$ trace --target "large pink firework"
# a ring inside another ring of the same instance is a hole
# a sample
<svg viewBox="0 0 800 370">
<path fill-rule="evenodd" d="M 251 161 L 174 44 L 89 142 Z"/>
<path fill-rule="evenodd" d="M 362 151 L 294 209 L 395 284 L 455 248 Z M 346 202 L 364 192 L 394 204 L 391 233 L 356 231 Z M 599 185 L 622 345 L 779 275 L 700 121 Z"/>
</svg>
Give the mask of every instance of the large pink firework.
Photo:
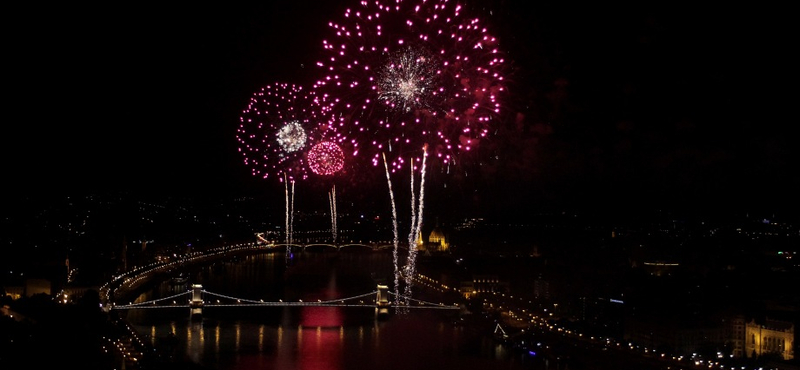
<svg viewBox="0 0 800 370">
<path fill-rule="evenodd" d="M 262 88 L 251 96 L 247 105 L 240 117 L 240 125 L 236 134 L 239 145 L 239 151 L 242 155 L 245 163 L 251 170 L 254 176 L 266 178 L 273 176 L 283 181 L 285 178 L 291 180 L 305 179 L 310 175 L 306 156 L 309 149 L 317 142 L 325 138 L 328 125 L 322 114 L 325 107 L 320 104 L 313 91 L 305 89 L 298 85 L 287 83 L 273 83 Z"/>
<path fill-rule="evenodd" d="M 325 58 L 317 63 L 324 71 L 323 77 L 314 84 L 314 91 L 328 99 L 332 123 L 336 130 L 350 138 L 349 145 L 356 150 L 360 148 L 374 165 L 378 165 L 384 152 L 393 171 L 402 166 L 405 158 L 421 158 L 423 144 L 429 144 L 428 154 L 444 163 L 454 163 L 458 154 L 470 150 L 491 131 L 493 122 L 500 113 L 500 99 L 504 92 L 503 71 L 505 64 L 496 39 L 484 27 L 480 19 L 466 15 L 460 5 L 447 0 L 411 1 L 398 0 L 386 1 L 362 1 L 356 9 L 347 9 L 342 19 L 330 22 L 330 33 L 323 43 Z"/>
</svg>

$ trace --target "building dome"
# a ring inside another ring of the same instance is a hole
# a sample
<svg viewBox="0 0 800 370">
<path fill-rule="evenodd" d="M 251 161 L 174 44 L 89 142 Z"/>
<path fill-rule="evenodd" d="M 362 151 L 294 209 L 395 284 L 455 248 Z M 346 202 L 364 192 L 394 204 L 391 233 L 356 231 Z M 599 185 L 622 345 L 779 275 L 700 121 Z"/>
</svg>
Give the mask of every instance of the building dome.
<svg viewBox="0 0 800 370">
<path fill-rule="evenodd" d="M 449 250 L 449 244 L 446 239 L 446 236 L 438 226 L 436 226 L 429 235 L 427 245 L 427 249 L 431 251 L 443 252 Z"/>
</svg>

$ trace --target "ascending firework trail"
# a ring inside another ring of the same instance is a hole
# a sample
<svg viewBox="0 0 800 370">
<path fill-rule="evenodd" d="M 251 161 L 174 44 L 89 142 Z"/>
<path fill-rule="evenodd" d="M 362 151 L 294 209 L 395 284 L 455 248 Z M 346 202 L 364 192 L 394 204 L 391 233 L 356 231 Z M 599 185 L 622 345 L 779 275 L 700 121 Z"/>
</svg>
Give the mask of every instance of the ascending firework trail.
<svg viewBox="0 0 800 370">
<path fill-rule="evenodd" d="M 409 250 L 408 254 L 406 267 L 407 273 L 405 277 L 405 289 L 404 294 L 405 304 L 407 305 L 412 294 L 413 277 L 414 277 L 416 270 L 415 264 L 417 252 L 417 240 L 419 239 L 422 222 L 424 205 L 424 198 L 425 172 L 427 153 L 427 144 L 423 148 L 423 154 L 422 163 L 420 171 L 420 184 L 418 204 L 418 211 L 414 210 L 417 206 L 415 203 L 414 182 L 414 171 L 413 158 L 411 161 L 411 178 L 410 182 L 411 186 L 411 225 L 408 240 L 408 246 Z"/>
<path fill-rule="evenodd" d="M 394 276 L 394 287 L 396 299 L 400 299 L 399 288 L 399 280 L 400 272 L 398 264 L 398 250 L 399 246 L 398 231 L 397 216 L 396 209 L 392 187 L 388 165 L 384 155 L 383 157 L 390 198 L 392 211 L 393 239 L 393 254 Z"/>
<path fill-rule="evenodd" d="M 337 242 L 337 233 L 338 231 L 337 220 L 336 201 L 335 184 L 331 190 L 328 194 L 330 206 L 331 218 L 332 240 L 334 244 Z"/>
</svg>

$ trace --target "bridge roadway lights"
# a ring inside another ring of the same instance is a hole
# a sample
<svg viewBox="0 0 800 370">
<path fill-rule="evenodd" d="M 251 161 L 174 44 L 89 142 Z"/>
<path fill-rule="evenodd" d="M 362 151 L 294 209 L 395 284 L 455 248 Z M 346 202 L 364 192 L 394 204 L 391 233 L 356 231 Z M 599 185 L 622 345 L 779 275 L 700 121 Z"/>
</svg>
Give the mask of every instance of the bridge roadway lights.
<svg viewBox="0 0 800 370">
<path fill-rule="evenodd" d="M 388 285 L 377 284 L 376 305 L 376 312 L 379 317 L 384 318 L 389 315 L 389 309 L 391 304 L 388 298 L 389 296 L 388 289 L 389 291 Z M 202 298 L 203 288 L 201 284 L 192 284 L 192 298 L 189 304 L 190 308 L 190 314 L 191 318 L 198 318 L 202 316 L 202 311 L 204 304 L 204 302 Z"/>
</svg>

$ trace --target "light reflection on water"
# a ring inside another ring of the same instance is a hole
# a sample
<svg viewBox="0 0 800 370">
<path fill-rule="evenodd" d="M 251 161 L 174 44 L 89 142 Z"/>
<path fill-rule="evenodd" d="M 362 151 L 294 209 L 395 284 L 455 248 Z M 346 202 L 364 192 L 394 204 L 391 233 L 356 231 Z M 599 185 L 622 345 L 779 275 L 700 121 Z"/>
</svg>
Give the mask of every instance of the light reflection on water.
<svg viewBox="0 0 800 370">
<path fill-rule="evenodd" d="M 201 319 L 191 319 L 186 309 L 131 310 L 126 319 L 154 345 L 171 351 L 175 357 L 220 370 L 263 369 L 336 370 L 353 369 L 419 369 L 442 368 L 479 369 L 512 369 L 535 368 L 529 359 L 516 358 L 473 329 L 452 325 L 454 312 L 420 309 L 379 321 L 374 308 L 346 307 L 236 307 L 232 308 L 206 308 Z M 301 255 L 287 267 L 282 254 L 265 254 L 243 257 L 234 262 L 205 267 L 192 273 L 189 283 L 201 283 L 206 290 L 236 297 L 269 301 L 286 300 L 326 300 L 353 296 L 375 290 L 376 281 L 388 279 L 393 274 L 392 253 L 345 253 L 328 252 Z M 143 301 L 175 294 L 176 289 L 165 282 L 151 292 L 143 294 L 138 300 Z M 172 335 L 175 339 L 171 346 L 167 338 Z"/>
</svg>

